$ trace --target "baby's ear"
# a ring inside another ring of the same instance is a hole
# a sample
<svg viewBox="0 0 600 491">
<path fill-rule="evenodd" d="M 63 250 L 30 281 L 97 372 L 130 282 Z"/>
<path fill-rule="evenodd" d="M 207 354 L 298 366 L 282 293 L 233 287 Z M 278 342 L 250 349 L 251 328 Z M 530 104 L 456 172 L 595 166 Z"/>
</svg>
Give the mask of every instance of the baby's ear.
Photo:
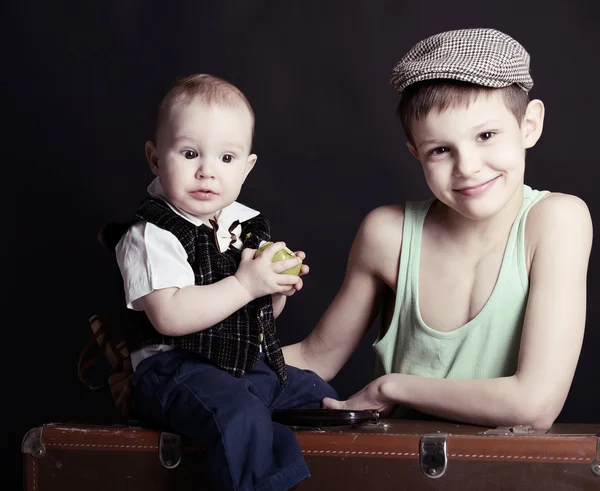
<svg viewBox="0 0 600 491">
<path fill-rule="evenodd" d="M 531 148 L 536 144 L 542 134 L 545 112 L 545 107 L 542 101 L 538 99 L 536 99 L 529 102 L 521 127 L 523 134 L 525 148 Z"/>
<path fill-rule="evenodd" d="M 147 160 L 150 166 L 151 170 L 153 174 L 158 176 L 159 168 L 159 162 L 158 153 L 155 144 L 151 141 L 147 141 L 145 145 L 145 152 Z"/>
<path fill-rule="evenodd" d="M 244 178 L 245 179 L 255 165 L 257 160 L 257 155 L 255 154 L 251 154 L 248 156 Z"/>
</svg>

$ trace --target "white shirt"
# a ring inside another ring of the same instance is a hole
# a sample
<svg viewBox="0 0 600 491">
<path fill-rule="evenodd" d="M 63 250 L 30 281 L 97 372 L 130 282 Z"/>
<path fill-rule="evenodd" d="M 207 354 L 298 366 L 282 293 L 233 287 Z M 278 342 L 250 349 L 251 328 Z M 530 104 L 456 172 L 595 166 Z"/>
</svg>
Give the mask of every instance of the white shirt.
<svg viewBox="0 0 600 491">
<path fill-rule="evenodd" d="M 177 238 L 170 232 L 144 221 L 135 223 L 123 236 L 118 243 L 115 250 L 117 260 L 123 279 L 127 307 L 134 310 L 143 310 L 138 303 L 139 299 L 155 290 L 174 287 L 181 288 L 195 284 L 194 272 L 187 260 L 187 253 Z M 232 239 L 228 229 L 235 220 L 242 222 L 257 216 L 259 212 L 237 202 L 234 202 L 219 212 L 215 219 L 218 223 L 217 238 L 220 251 L 223 252 L 229 248 Z M 166 199 L 158 176 L 147 188 L 150 195 L 161 199 L 178 215 L 197 226 L 204 224 L 212 229 L 211 225 L 169 203 Z M 158 352 L 168 350 L 171 346 L 162 345 L 144 346 L 130 355 L 134 371 L 141 360 Z M 242 244 L 240 239 L 233 246 L 240 248 Z"/>
</svg>

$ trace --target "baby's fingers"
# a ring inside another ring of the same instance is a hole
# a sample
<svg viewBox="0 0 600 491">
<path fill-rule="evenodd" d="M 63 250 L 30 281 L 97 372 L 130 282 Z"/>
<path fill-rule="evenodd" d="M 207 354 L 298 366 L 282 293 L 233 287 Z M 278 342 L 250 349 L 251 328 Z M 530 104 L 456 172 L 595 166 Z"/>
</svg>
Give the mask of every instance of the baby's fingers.
<svg viewBox="0 0 600 491">
<path fill-rule="evenodd" d="M 303 285 L 303 282 L 301 278 L 300 278 L 298 282 L 293 285 L 293 290 L 296 291 L 300 291 Z"/>
<path fill-rule="evenodd" d="M 272 260 L 273 257 L 276 253 L 285 248 L 285 242 L 281 241 L 279 242 L 273 243 L 266 247 L 259 254 L 260 258 L 261 257 L 267 258 L 264 260 Z"/>
<path fill-rule="evenodd" d="M 298 258 L 290 258 L 292 259 L 287 259 L 283 261 L 280 261 L 273 263 L 273 271 L 278 274 L 283 272 L 296 266 L 301 262 Z M 296 275 L 291 275 L 294 276 Z"/>
<path fill-rule="evenodd" d="M 279 287 L 278 293 L 282 293 L 285 291 L 295 287 L 296 284 L 301 280 L 299 276 L 286 274 L 278 274 L 276 277 L 276 282 Z"/>
<path fill-rule="evenodd" d="M 256 251 L 255 249 L 248 248 L 244 248 L 242 252 L 241 257 L 241 261 L 243 262 L 251 260 L 254 258 Z"/>
<path fill-rule="evenodd" d="M 289 289 L 279 292 L 280 294 L 285 296 L 288 297 L 292 296 L 297 291 L 296 289 L 296 285 L 292 285 L 292 287 L 291 288 L 287 287 L 285 287 Z"/>
</svg>

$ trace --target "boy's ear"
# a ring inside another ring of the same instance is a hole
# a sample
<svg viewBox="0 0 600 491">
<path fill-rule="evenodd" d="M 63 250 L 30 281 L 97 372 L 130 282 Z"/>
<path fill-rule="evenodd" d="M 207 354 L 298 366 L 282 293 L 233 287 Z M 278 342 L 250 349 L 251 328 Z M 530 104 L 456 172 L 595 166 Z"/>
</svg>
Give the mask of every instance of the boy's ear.
<svg viewBox="0 0 600 491">
<path fill-rule="evenodd" d="M 158 176 L 159 168 L 159 162 L 158 153 L 155 144 L 151 141 L 147 141 L 145 145 L 145 152 L 147 160 L 150 166 L 151 170 L 154 175 Z"/>
<path fill-rule="evenodd" d="M 409 150 L 412 155 L 418 160 L 420 160 L 419 157 L 417 150 L 414 145 L 414 144 L 407 140 L 406 143 Z"/>
<path fill-rule="evenodd" d="M 545 112 L 545 107 L 542 101 L 538 99 L 536 99 L 529 102 L 521 127 L 523 134 L 525 148 L 531 148 L 536 144 L 542 134 Z"/>
<path fill-rule="evenodd" d="M 248 157 L 246 168 L 244 176 L 244 181 L 248 175 L 253 168 L 256 163 L 257 159 L 257 155 L 255 154 L 250 154 Z"/>
</svg>

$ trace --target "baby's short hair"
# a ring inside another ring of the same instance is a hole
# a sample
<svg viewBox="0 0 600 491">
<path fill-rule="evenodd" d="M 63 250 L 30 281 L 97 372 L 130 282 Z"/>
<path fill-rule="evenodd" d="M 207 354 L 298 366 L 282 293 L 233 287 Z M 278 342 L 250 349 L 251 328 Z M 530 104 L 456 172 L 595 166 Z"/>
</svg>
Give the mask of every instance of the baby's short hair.
<svg viewBox="0 0 600 491">
<path fill-rule="evenodd" d="M 239 89 L 229 82 L 221 78 L 208 74 L 196 74 L 177 79 L 160 103 L 157 114 L 155 129 L 155 140 L 160 130 L 169 111 L 178 104 L 187 104 L 197 98 L 207 104 L 214 104 L 229 107 L 235 107 L 240 105 L 240 103 L 246 107 L 250 113 L 252 121 L 252 136 L 254 132 L 254 112 L 247 98 Z"/>
<path fill-rule="evenodd" d="M 412 123 L 426 117 L 430 111 L 435 110 L 442 112 L 449 108 L 459 106 L 466 106 L 480 95 L 487 95 L 494 91 L 501 94 L 507 107 L 515 117 L 520 126 L 525 115 L 529 101 L 528 93 L 515 84 L 500 88 L 494 88 L 461 81 L 446 79 L 433 79 L 412 84 L 403 91 L 403 96 L 398 105 L 397 113 L 409 142 L 414 144 L 411 129 Z"/>
</svg>

